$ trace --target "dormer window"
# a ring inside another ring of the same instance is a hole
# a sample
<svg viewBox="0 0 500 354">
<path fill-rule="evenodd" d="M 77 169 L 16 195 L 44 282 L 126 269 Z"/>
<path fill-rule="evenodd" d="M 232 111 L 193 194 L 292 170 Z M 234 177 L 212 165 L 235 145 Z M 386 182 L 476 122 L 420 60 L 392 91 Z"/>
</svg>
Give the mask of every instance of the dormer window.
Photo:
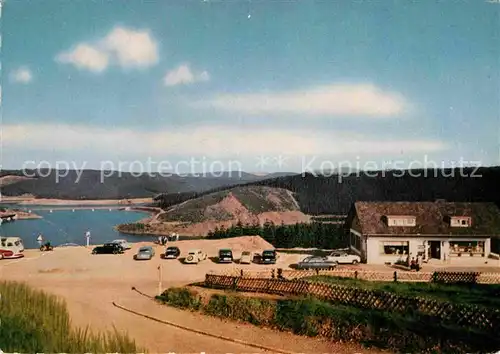
<svg viewBox="0 0 500 354">
<path fill-rule="evenodd" d="M 387 216 L 387 222 L 388 226 L 392 226 L 411 227 L 416 226 L 416 217 L 414 216 L 402 216 L 395 215 L 391 216 Z"/>
<path fill-rule="evenodd" d="M 450 226 L 453 227 L 470 227 L 471 225 L 471 217 L 461 216 L 455 216 L 450 218 Z"/>
</svg>

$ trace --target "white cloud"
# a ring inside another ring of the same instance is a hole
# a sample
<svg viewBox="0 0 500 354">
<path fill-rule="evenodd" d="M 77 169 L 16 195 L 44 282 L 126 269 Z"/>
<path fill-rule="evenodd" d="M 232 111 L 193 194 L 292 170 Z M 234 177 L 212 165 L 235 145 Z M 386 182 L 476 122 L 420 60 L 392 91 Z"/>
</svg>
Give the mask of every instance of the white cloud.
<svg viewBox="0 0 500 354">
<path fill-rule="evenodd" d="M 195 106 L 204 107 L 211 107 L 229 111 L 250 114 L 295 114 L 318 115 L 353 116 L 386 117 L 399 115 L 409 108 L 405 98 L 397 93 L 385 91 L 372 84 L 335 84 L 310 89 L 284 92 L 278 92 L 243 94 L 225 94 L 216 96 L 208 100 L 195 102 Z"/>
<path fill-rule="evenodd" d="M 141 68 L 150 66 L 156 64 L 159 59 L 158 48 L 156 42 L 147 30 L 134 30 L 121 27 L 116 27 L 104 37 L 90 44 L 86 43 L 79 43 L 72 49 L 68 51 L 60 53 L 56 56 L 56 61 L 63 63 L 70 63 L 81 69 L 85 69 L 96 72 L 102 72 L 111 64 L 115 64 L 125 69 L 132 68 Z"/>
<path fill-rule="evenodd" d="M 115 55 L 119 63 L 123 68 L 136 67 L 146 67 L 157 63 L 159 58 L 157 44 L 148 31 L 144 30 L 135 31 L 120 27 L 115 27 L 106 37 L 103 42 L 104 47 Z"/>
<path fill-rule="evenodd" d="M 10 77 L 12 82 L 26 84 L 31 82 L 33 78 L 33 76 L 29 68 L 25 67 L 20 67 L 12 72 Z"/>
<path fill-rule="evenodd" d="M 61 53 L 57 55 L 56 60 L 62 63 L 70 63 L 74 65 L 80 69 L 87 69 L 94 72 L 101 72 L 106 69 L 108 65 L 109 59 L 108 53 L 102 49 L 97 48 L 99 47 L 94 47 L 85 43 L 78 44 L 74 49 L 69 51 Z"/>
<path fill-rule="evenodd" d="M 164 84 L 167 86 L 174 86 L 182 84 L 186 85 L 187 84 L 192 84 L 192 83 L 209 81 L 210 77 L 207 71 L 205 71 L 198 73 L 193 73 L 190 68 L 189 64 L 183 64 L 178 67 L 170 71 L 165 75 L 164 80 Z"/>
<path fill-rule="evenodd" d="M 261 154 L 299 156 L 312 155 L 335 156 L 339 158 L 361 154 L 373 156 L 382 155 L 398 156 L 402 150 L 405 154 L 437 152 L 447 148 L 446 144 L 436 140 L 408 140 L 403 137 L 398 140 L 383 140 L 374 136 L 357 135 L 349 132 L 324 132 L 297 130 L 269 129 L 265 128 L 253 129 L 223 126 L 193 126 L 151 131 L 140 131 L 133 129 L 120 129 L 110 130 L 105 128 L 71 125 L 28 124 L 24 125 L 3 125 L 3 147 L 9 149 L 23 149 L 27 148 L 45 151 L 49 154 L 54 151 L 81 151 L 87 153 L 96 152 L 104 159 L 110 158 L 105 154 L 123 154 L 164 157 L 166 153 L 170 155 L 195 156 L 209 156 L 215 158 L 238 156 L 254 157 Z M 52 139 L 55 135 L 59 139 Z"/>
</svg>

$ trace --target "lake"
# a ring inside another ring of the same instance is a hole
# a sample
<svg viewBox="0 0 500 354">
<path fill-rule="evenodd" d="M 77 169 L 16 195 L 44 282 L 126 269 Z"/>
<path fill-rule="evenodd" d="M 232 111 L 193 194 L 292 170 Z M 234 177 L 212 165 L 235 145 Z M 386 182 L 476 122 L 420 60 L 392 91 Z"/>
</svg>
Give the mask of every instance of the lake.
<svg viewBox="0 0 500 354">
<path fill-rule="evenodd" d="M 114 209 L 96 209 L 93 211 L 90 209 L 60 210 L 56 206 L 51 214 L 49 210 L 51 208 L 32 205 L 28 208 L 35 210 L 34 212 L 44 218 L 38 219 L 17 220 L 13 222 L 5 222 L 0 225 L 0 236 L 14 236 L 21 237 L 26 248 L 39 248 L 38 244 L 36 240 L 37 236 L 41 233 L 46 241 L 48 241 L 55 246 L 66 243 L 75 243 L 81 245 L 86 245 L 85 232 L 90 229 L 91 237 L 90 244 L 99 244 L 119 238 L 124 238 L 130 242 L 149 241 L 157 238 L 150 236 L 143 236 L 125 235 L 114 230 L 114 226 L 123 223 L 127 223 L 136 222 L 141 219 L 147 217 L 148 213 L 137 211 L 122 211 Z"/>
</svg>

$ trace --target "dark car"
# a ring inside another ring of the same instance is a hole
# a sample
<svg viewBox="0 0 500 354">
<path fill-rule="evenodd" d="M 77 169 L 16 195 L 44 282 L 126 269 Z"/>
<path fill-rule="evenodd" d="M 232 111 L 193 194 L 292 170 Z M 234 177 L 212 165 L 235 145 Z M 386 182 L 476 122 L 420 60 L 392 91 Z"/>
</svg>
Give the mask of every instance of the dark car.
<svg viewBox="0 0 500 354">
<path fill-rule="evenodd" d="M 277 255 L 275 250 L 264 250 L 262 253 L 261 259 L 261 263 L 266 264 L 275 264 L 277 259 Z"/>
<path fill-rule="evenodd" d="M 175 259 L 179 257 L 180 255 L 180 250 L 178 247 L 170 246 L 172 247 L 167 247 L 163 256 L 163 258 L 168 259 Z"/>
<path fill-rule="evenodd" d="M 233 261 L 233 257 L 232 250 L 230 249 L 220 249 L 219 251 L 218 262 L 221 263 L 232 263 Z"/>
<path fill-rule="evenodd" d="M 309 256 L 311 257 L 307 257 L 297 264 L 297 269 L 305 270 L 314 269 L 333 269 L 339 264 L 335 261 L 331 261 L 326 257 L 321 257 Z"/>
<path fill-rule="evenodd" d="M 119 254 L 124 253 L 124 251 L 123 247 L 119 244 L 115 243 L 107 243 L 103 245 L 95 247 L 92 251 L 92 254 Z"/>
</svg>

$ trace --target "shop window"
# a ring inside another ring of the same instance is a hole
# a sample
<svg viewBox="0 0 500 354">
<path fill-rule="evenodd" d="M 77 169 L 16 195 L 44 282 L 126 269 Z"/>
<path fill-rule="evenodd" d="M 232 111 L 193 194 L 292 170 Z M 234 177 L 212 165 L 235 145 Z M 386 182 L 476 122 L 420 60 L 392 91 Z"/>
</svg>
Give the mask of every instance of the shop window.
<svg viewBox="0 0 500 354">
<path fill-rule="evenodd" d="M 380 244 L 380 253 L 383 255 L 408 255 L 409 249 L 409 242 L 405 241 L 381 241 Z"/>
<path fill-rule="evenodd" d="M 485 250 L 484 252 L 485 242 L 483 241 L 450 241 L 450 255 L 453 256 L 468 256 L 466 255 L 473 256 L 484 256 Z"/>
</svg>

